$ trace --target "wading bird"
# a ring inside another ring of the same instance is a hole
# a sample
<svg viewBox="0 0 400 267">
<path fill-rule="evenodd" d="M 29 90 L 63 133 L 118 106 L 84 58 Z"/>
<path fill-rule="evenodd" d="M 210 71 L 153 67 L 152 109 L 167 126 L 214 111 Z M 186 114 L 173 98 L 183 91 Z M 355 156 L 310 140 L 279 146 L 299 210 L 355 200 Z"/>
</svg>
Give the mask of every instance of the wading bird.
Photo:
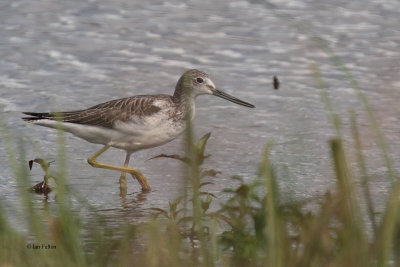
<svg viewBox="0 0 400 267">
<path fill-rule="evenodd" d="M 125 176 L 128 172 L 139 181 L 143 191 L 149 191 L 150 187 L 145 177 L 139 170 L 128 167 L 131 154 L 139 150 L 160 146 L 173 140 L 185 130 L 186 119 L 193 120 L 195 112 L 195 98 L 200 95 L 214 95 L 246 107 L 255 108 L 252 104 L 245 102 L 218 89 L 207 74 L 198 70 L 193 69 L 185 72 L 178 81 L 173 95 L 140 95 L 114 100 L 93 106 L 87 109 L 72 111 L 43 113 L 23 112 L 30 117 L 23 117 L 26 122 L 52 128 L 60 128 L 77 136 L 89 142 L 104 145 L 103 147 L 88 158 L 88 163 L 94 167 L 121 171 L 120 183 L 126 186 Z M 96 161 L 96 158 L 112 146 L 126 151 L 126 159 L 123 167 Z"/>
</svg>

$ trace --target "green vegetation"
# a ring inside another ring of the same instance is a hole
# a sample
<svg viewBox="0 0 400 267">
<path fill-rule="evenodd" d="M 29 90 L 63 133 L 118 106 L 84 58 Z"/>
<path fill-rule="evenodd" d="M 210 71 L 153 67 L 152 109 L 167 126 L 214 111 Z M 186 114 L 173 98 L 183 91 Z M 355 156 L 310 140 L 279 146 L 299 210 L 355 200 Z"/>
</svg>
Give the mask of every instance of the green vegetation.
<svg viewBox="0 0 400 267">
<path fill-rule="evenodd" d="M 71 193 L 65 183 L 65 167 L 62 163 L 56 174 L 57 184 L 55 193 L 57 197 L 56 210 L 50 212 L 36 209 L 32 202 L 32 193 L 27 190 L 31 185 L 26 168 L 17 164 L 12 140 L 6 126 L 2 125 L 3 144 L 8 154 L 11 168 L 18 183 L 20 199 L 26 215 L 26 221 L 31 235 L 27 236 L 15 230 L 1 211 L 0 214 L 0 266 L 156 266 L 339 266 L 400 266 L 400 256 L 396 252 L 400 247 L 399 201 L 400 193 L 400 184 L 394 183 L 383 215 L 377 219 L 369 190 L 369 181 L 355 115 L 351 114 L 352 128 L 360 174 L 358 178 L 350 168 L 342 141 L 339 117 L 335 114 L 317 67 L 313 65 L 313 70 L 331 118 L 337 130 L 338 137 L 329 141 L 336 175 L 336 186 L 317 201 L 318 207 L 311 211 L 304 206 L 310 202 L 283 203 L 273 166 L 269 160 L 270 144 L 265 147 L 257 177 L 249 184 L 239 177 L 232 177 L 240 183 L 237 187 L 224 190 L 231 197 L 216 211 L 209 211 L 214 196 L 203 189 L 211 182 L 204 182 L 204 177 L 217 175 L 217 171 L 203 169 L 202 165 L 205 158 L 205 147 L 210 134 L 206 134 L 195 145 L 191 139 L 192 134 L 189 130 L 187 134 L 188 143 L 186 156 L 170 155 L 157 155 L 185 162 L 190 190 L 169 203 L 169 209 L 153 208 L 154 214 L 146 223 L 127 224 L 119 235 L 112 234 L 122 229 L 114 229 L 106 224 L 99 214 L 96 221 L 85 222 L 71 206 Z M 63 132 L 59 131 L 59 160 L 65 161 Z M 368 218 L 362 218 L 359 202 L 360 197 L 366 198 Z M 56 245 L 56 249 L 27 249 L 28 244 L 45 244 Z M 363 196 L 357 196 L 354 179 L 359 179 Z M 391 168 L 387 178 L 391 179 L 396 175 Z M 19 156 L 24 157 L 23 146 L 19 146 Z M 89 223 L 91 227 L 85 227 L 85 223 Z"/>
<path fill-rule="evenodd" d="M 72 204 L 71 198 L 72 194 L 65 181 L 66 171 L 63 131 L 59 131 L 58 171 L 48 174 L 48 165 L 44 165 L 45 177 L 56 177 L 57 186 L 53 192 L 56 196 L 55 209 L 37 209 L 32 201 L 32 193 L 27 190 L 31 184 L 26 166 L 20 166 L 16 160 L 16 155 L 24 159 L 24 148 L 20 140 L 13 140 L 5 125 L 1 125 L 3 145 L 9 158 L 9 164 L 18 185 L 20 200 L 25 213 L 29 236 L 17 231 L 7 219 L 0 203 L 0 266 L 269 266 L 273 267 L 290 266 L 312 267 L 329 266 L 336 267 L 400 266 L 400 224 L 399 207 L 400 189 L 399 178 L 393 167 L 393 162 L 388 147 L 370 106 L 355 81 L 333 54 L 335 65 L 345 73 L 367 112 L 377 138 L 387 170 L 386 174 L 392 185 L 384 211 L 379 217 L 375 214 L 374 202 L 371 197 L 368 170 L 362 149 L 362 143 L 354 111 L 350 113 L 352 134 L 355 147 L 358 172 L 350 166 L 341 128 L 341 120 L 335 111 L 316 64 L 310 65 L 325 106 L 336 132 L 337 137 L 327 142 L 331 149 L 336 185 L 316 200 L 287 203 L 283 201 L 273 164 L 269 161 L 270 144 L 266 145 L 260 163 L 258 175 L 248 183 L 239 177 L 233 177 L 238 183 L 237 187 L 224 190 L 230 197 L 215 211 L 209 210 L 214 197 L 204 189 L 210 183 L 203 178 L 217 175 L 218 171 L 203 169 L 206 145 L 211 134 L 207 134 L 194 144 L 190 122 L 186 136 L 186 156 L 164 155 L 157 156 L 183 161 L 187 177 L 182 182 L 187 191 L 170 203 L 167 209 L 153 208 L 153 215 L 145 223 L 131 223 L 115 229 L 102 219 L 100 214 L 94 219 L 83 218 Z M 33 244 L 55 245 L 56 249 L 40 249 L 26 248 Z M 365 199 L 367 216 L 363 216 L 359 199 Z M 94 209 L 81 199 L 82 208 Z M 317 207 L 310 209 L 305 206 L 311 204 Z M 362 188 L 358 190 L 356 180 Z M 18 146 L 18 154 L 14 148 Z"/>
</svg>

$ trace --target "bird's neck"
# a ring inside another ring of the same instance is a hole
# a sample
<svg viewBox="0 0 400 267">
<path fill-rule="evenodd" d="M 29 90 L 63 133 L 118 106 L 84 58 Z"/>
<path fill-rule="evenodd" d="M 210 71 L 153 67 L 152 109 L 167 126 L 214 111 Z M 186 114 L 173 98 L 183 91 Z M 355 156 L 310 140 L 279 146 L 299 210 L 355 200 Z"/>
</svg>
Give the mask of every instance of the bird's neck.
<svg viewBox="0 0 400 267">
<path fill-rule="evenodd" d="M 194 118 L 195 110 L 195 95 L 191 93 L 190 87 L 191 88 L 190 80 L 185 81 L 185 77 L 182 76 L 177 83 L 175 89 L 175 91 L 172 97 L 172 100 L 176 106 L 177 110 L 178 110 L 182 111 L 184 116 L 190 115 L 189 116 L 189 118 L 192 119 Z"/>
</svg>

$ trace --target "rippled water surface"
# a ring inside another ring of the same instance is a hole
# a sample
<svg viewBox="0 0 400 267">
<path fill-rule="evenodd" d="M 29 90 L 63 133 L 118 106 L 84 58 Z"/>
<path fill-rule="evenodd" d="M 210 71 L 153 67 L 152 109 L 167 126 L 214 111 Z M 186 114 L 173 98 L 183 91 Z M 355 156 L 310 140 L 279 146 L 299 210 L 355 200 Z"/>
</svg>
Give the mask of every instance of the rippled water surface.
<svg viewBox="0 0 400 267">
<path fill-rule="evenodd" d="M 207 187 L 221 200 L 227 197 L 220 190 L 234 185 L 229 176 L 239 175 L 248 180 L 255 178 L 263 144 L 273 139 L 272 161 L 280 175 L 280 184 L 285 197 L 296 199 L 318 195 L 334 183 L 329 148 L 327 141 L 335 135 L 310 66 L 313 61 L 318 64 L 336 110 L 342 115 L 345 136 L 350 137 L 349 109 L 357 113 L 372 181 L 373 196 L 377 203 L 383 203 L 390 183 L 386 179 L 382 157 L 365 111 L 345 74 L 335 66 L 330 54 L 321 47 L 326 44 L 345 65 L 371 103 L 393 156 L 395 166 L 399 171 L 400 143 L 399 107 L 400 93 L 400 3 L 393 0 L 367 1 L 302 1 L 298 0 L 265 2 L 261 1 L 153 1 L 149 4 L 143 1 L 120 0 L 114 1 L 38 1 L 16 0 L 0 2 L 0 111 L 13 136 L 24 141 L 27 159 L 33 159 L 39 155 L 48 160 L 57 160 L 57 134 L 53 130 L 28 124 L 20 119 L 22 111 L 40 111 L 81 109 L 109 100 L 140 94 L 171 94 L 178 78 L 187 68 L 196 68 L 209 73 L 218 87 L 233 95 L 256 105 L 256 109 L 248 109 L 212 96 L 202 96 L 197 99 L 195 126 L 197 137 L 212 132 L 207 151 L 212 156 L 206 160 L 205 167 L 222 171 L 214 180 L 215 185 Z M 128 194 L 124 200 L 119 197 L 119 173 L 90 167 L 86 162 L 86 158 L 101 147 L 68 135 L 66 146 L 69 185 L 104 217 L 116 224 L 126 221 L 139 220 L 149 213 L 148 207 L 166 208 L 168 202 L 176 197 L 181 188 L 182 169 L 179 163 L 171 159 L 146 160 L 161 153 L 172 154 L 184 154 L 181 137 L 166 145 L 134 154 L 131 165 L 143 171 L 153 189 L 149 194 L 141 194 L 139 184 L 128 178 Z M 12 176 L 2 142 L 0 149 L 0 198 L 11 219 L 18 224 L 22 215 L 18 202 L 16 181 Z M 101 161 L 122 165 L 125 156 L 123 151 L 112 149 L 102 156 Z M 40 168 L 36 165 L 31 173 L 34 181 L 39 182 L 42 176 Z M 279 77 L 281 84 L 280 90 L 273 90 L 271 78 L 275 75 Z M 32 196 L 39 205 L 45 201 L 43 196 Z M 50 195 L 48 202 L 54 201 L 54 195 Z M 18 158 L 20 165 L 27 162 Z"/>
</svg>

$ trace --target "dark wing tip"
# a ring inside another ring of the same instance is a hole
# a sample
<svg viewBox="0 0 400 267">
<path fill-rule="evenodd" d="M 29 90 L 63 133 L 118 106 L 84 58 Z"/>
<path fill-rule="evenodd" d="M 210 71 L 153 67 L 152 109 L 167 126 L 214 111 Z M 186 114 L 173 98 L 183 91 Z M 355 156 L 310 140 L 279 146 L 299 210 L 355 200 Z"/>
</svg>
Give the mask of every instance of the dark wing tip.
<svg viewBox="0 0 400 267">
<path fill-rule="evenodd" d="M 43 113 L 27 112 L 21 112 L 24 114 L 29 116 L 31 117 L 23 117 L 22 119 L 25 121 L 33 121 L 43 119 L 50 119 L 49 115 L 51 114 L 47 113 Z"/>
<path fill-rule="evenodd" d="M 29 112 L 22 112 L 23 114 L 36 117 L 42 117 L 46 115 L 47 114 L 49 113 L 43 113 Z"/>
</svg>

